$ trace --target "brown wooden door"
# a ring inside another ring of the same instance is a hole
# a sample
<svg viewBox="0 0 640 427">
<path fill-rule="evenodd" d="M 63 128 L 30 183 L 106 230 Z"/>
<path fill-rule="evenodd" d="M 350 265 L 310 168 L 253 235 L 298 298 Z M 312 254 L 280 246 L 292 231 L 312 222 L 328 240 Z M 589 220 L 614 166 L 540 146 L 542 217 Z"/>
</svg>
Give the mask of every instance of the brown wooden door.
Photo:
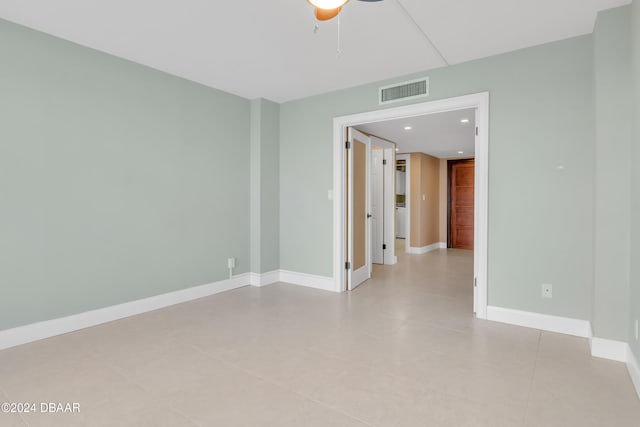
<svg viewBox="0 0 640 427">
<path fill-rule="evenodd" d="M 474 249 L 474 160 L 469 160 L 449 161 L 448 165 L 449 173 L 449 214 L 450 218 L 449 225 L 449 247 L 461 249 Z"/>
</svg>

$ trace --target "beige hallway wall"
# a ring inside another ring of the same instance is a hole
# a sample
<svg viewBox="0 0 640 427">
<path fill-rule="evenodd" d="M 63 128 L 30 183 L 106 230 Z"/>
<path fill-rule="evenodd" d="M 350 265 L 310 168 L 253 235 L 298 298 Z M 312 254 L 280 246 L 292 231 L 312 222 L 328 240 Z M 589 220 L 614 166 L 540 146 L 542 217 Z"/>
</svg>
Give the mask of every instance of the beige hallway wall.
<svg viewBox="0 0 640 427">
<path fill-rule="evenodd" d="M 410 233 L 411 247 L 424 247 L 439 242 L 440 236 L 440 160 L 422 153 L 410 153 L 410 213 L 411 217 L 410 226 Z"/>
</svg>

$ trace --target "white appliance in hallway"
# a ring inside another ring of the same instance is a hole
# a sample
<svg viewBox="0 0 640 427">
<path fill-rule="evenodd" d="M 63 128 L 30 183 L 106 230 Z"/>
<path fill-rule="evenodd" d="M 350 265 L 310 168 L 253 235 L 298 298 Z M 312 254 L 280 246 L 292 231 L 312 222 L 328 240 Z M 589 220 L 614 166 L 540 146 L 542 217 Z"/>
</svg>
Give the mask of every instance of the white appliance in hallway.
<svg viewBox="0 0 640 427">
<path fill-rule="evenodd" d="M 406 191 L 406 172 L 402 171 L 396 170 L 396 194 L 401 195 L 405 195 Z"/>
<path fill-rule="evenodd" d="M 396 238 L 406 238 L 407 230 L 407 216 L 405 207 L 396 207 Z"/>
<path fill-rule="evenodd" d="M 405 206 L 404 197 L 406 197 L 406 171 L 396 170 L 395 174 L 396 176 L 396 238 L 406 238 L 407 232 L 407 211 Z"/>
</svg>

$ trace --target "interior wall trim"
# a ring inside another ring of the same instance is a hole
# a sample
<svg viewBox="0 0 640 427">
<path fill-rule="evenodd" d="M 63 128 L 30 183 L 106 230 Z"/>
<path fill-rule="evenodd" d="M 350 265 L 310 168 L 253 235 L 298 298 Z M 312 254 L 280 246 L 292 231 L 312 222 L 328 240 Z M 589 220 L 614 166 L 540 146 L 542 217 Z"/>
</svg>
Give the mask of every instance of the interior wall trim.
<svg viewBox="0 0 640 427">
<path fill-rule="evenodd" d="M 334 279 L 331 277 L 322 276 L 296 272 L 285 270 L 279 270 L 280 274 L 280 281 L 286 283 L 308 287 L 327 291 L 336 292 L 336 285 Z"/>
<path fill-rule="evenodd" d="M 640 364 L 632 351 L 630 346 L 627 345 L 627 360 L 626 362 L 629 373 L 637 393 L 639 400 L 640 398 Z"/>
<path fill-rule="evenodd" d="M 249 284 L 253 286 L 260 287 L 269 285 L 280 281 L 280 270 L 276 270 L 269 272 L 260 274 L 256 273 L 249 273 Z"/>
<path fill-rule="evenodd" d="M 606 339 L 592 336 L 592 329 L 590 321 L 535 313 L 492 306 L 487 307 L 488 320 L 515 325 L 570 335 L 586 338 L 590 340 L 591 356 L 625 363 L 639 399 L 640 399 L 640 365 L 631 348 L 627 342 Z"/>
<path fill-rule="evenodd" d="M 487 306 L 487 320 L 554 332 L 586 338 L 591 338 L 591 326 L 589 320 L 583 320 L 556 316 L 492 306 Z"/>
<path fill-rule="evenodd" d="M 438 242 L 427 246 L 419 247 L 411 247 L 408 249 L 408 253 L 413 254 L 425 254 L 432 251 L 440 249 L 446 249 L 447 247 L 447 243 L 445 242 Z"/>
<path fill-rule="evenodd" d="M 102 308 L 68 316 L 35 323 L 0 331 L 0 350 L 79 330 L 105 323 L 140 314 L 208 296 L 249 285 L 250 281 L 249 273 L 234 276 L 230 279 L 184 289 L 142 299 Z"/>
<path fill-rule="evenodd" d="M 627 362 L 628 358 L 628 353 L 630 350 L 629 346 L 626 342 L 606 339 L 602 338 L 594 337 L 590 339 L 591 352 L 592 356 L 612 360 L 623 362 Z"/>
<path fill-rule="evenodd" d="M 142 299 L 59 318 L 34 323 L 0 331 L 0 350 L 76 331 L 132 316 L 152 311 L 250 285 L 255 286 L 265 286 L 279 282 L 335 292 L 334 278 L 282 270 L 276 270 L 262 274 L 252 273 L 239 274 L 229 279 L 207 284 L 188 288 Z"/>
</svg>

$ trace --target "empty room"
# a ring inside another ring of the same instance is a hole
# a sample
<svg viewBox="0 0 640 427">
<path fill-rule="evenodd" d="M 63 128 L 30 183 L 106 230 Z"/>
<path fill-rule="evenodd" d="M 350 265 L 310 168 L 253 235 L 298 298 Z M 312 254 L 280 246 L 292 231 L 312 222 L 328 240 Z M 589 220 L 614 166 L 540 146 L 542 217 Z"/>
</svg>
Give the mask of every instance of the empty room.
<svg viewBox="0 0 640 427">
<path fill-rule="evenodd" d="M 0 427 L 63 426 L 528 426 L 640 426 L 640 0 L 276 0 L 270 1 L 0 0 Z"/>
</svg>

